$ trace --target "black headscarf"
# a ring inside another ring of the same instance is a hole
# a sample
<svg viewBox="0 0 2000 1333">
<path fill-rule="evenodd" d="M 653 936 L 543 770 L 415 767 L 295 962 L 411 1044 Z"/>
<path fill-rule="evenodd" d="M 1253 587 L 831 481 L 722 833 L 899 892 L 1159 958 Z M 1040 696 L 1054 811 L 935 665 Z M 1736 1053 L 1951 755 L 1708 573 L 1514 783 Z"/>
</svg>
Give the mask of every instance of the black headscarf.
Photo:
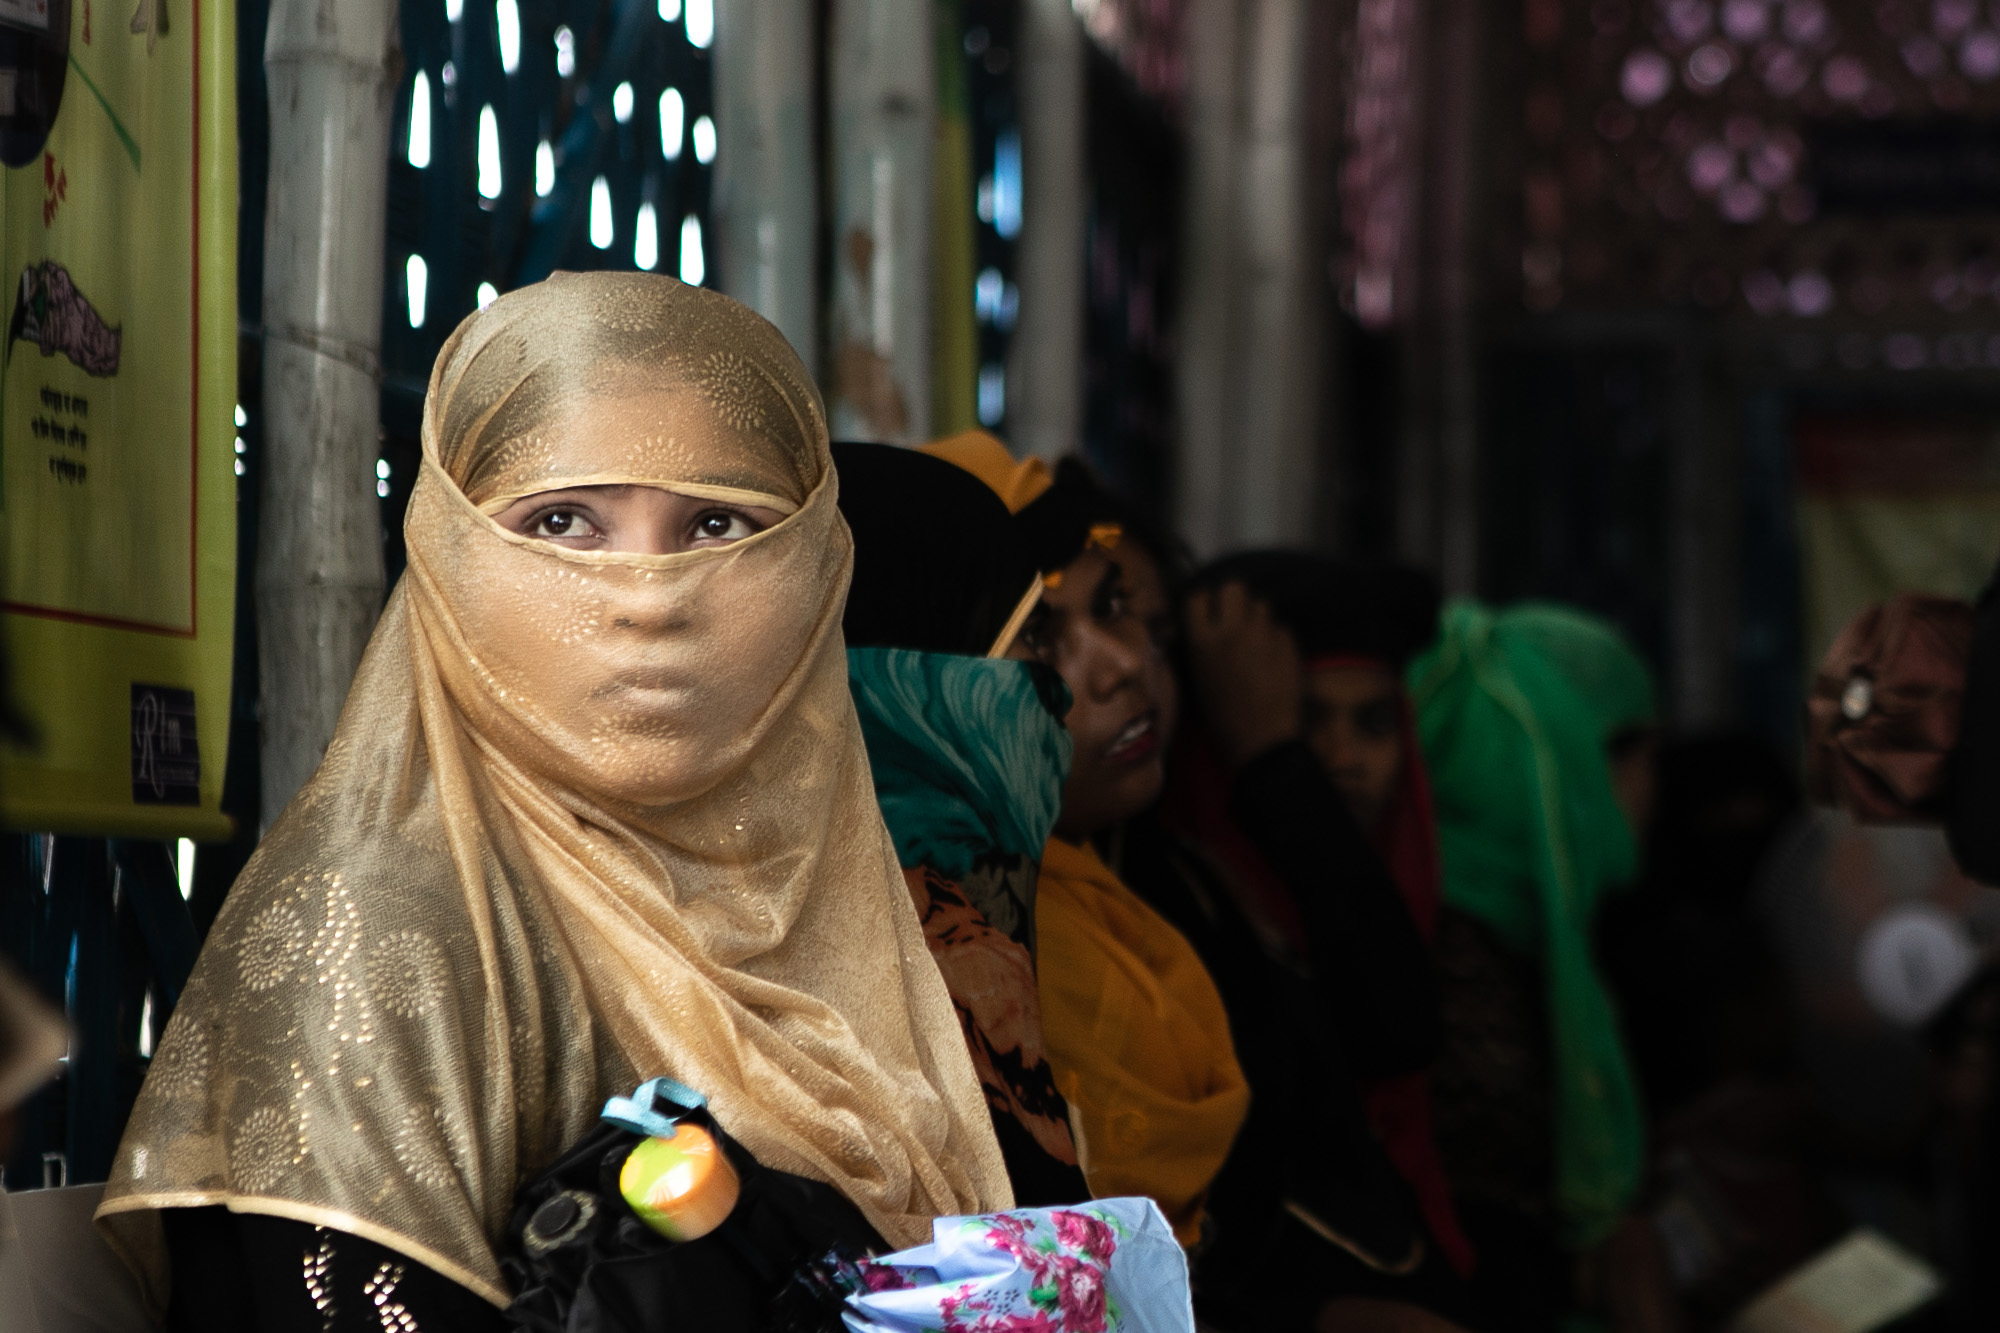
<svg viewBox="0 0 2000 1333">
<path fill-rule="evenodd" d="M 1436 640 L 1441 599 L 1436 581 L 1427 573 L 1401 565 L 1348 563 L 1305 552 L 1271 549 L 1232 554 L 1207 565 L 1193 579 L 1197 587 L 1214 587 L 1238 581 L 1270 605 L 1277 620 L 1292 632 L 1302 656 L 1309 661 L 1338 656 L 1364 657 L 1385 662 L 1399 670 Z"/>
<path fill-rule="evenodd" d="M 1118 529 L 1120 540 L 1133 539 L 1154 557 L 1170 589 L 1177 587 L 1186 564 L 1182 546 L 1136 507 L 1104 487 L 1081 460 L 1068 456 L 1057 463 L 1051 486 L 1017 513 L 1013 519 L 1037 569 L 1047 574 L 1065 567 L 1082 555 L 1094 532 L 1109 526 Z"/>
<path fill-rule="evenodd" d="M 977 656 L 988 651 L 1034 580 L 1036 565 L 1006 507 L 986 485 L 957 466 L 908 449 L 878 444 L 835 442 L 831 448 L 840 486 L 839 507 L 855 539 L 855 565 L 842 627 L 848 647 L 880 646 Z"/>
</svg>

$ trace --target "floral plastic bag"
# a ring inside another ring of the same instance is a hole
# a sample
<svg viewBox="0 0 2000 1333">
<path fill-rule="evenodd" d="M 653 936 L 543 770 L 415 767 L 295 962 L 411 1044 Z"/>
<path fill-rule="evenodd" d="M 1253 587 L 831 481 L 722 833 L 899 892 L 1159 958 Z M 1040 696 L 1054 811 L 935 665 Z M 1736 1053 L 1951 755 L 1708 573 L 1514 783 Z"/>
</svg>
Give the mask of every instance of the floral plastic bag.
<svg viewBox="0 0 2000 1333">
<path fill-rule="evenodd" d="M 848 1295 L 843 1317 L 852 1333 L 1191 1333 L 1194 1327 L 1186 1259 L 1167 1222 L 1150 1198 L 1113 1198 L 1060 1208 L 1021 1209 L 992 1215 L 936 1219 L 932 1244 L 861 1262 L 853 1276 L 858 1288 Z"/>
</svg>

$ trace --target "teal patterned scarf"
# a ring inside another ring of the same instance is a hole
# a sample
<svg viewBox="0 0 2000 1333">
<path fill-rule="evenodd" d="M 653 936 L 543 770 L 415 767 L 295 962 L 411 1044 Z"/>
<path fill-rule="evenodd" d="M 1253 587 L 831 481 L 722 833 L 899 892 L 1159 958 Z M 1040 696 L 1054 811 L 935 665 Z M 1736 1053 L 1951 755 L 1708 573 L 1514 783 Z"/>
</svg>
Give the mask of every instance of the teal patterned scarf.
<svg viewBox="0 0 2000 1333">
<path fill-rule="evenodd" d="M 1058 816 L 1072 745 L 1060 718 L 1068 703 L 1066 691 L 1047 671 L 1023 662 L 871 646 L 847 650 L 850 681 L 882 811 L 904 866 L 926 865 L 955 880 L 968 875 L 977 859 L 995 852 L 1037 860 Z"/>
</svg>

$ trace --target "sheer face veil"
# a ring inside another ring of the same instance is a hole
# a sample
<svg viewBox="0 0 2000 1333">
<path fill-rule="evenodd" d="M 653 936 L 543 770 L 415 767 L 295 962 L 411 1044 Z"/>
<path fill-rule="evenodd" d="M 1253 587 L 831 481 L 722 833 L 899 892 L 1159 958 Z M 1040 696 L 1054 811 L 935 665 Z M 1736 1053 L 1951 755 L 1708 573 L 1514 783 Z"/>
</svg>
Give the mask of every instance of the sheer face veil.
<svg viewBox="0 0 2000 1333">
<path fill-rule="evenodd" d="M 409 565 L 378 626 L 321 769 L 276 822 L 229 897 L 163 1043 L 121 1149 L 99 1223 L 165 1299 L 158 1208 L 212 1204 L 306 1220 L 380 1241 L 503 1303 L 493 1248 L 519 1185 L 589 1128 L 606 1096 L 660 1073 L 706 1092 L 721 1123 L 765 1163 L 834 1184 L 897 1246 L 928 1238 L 930 1217 L 1010 1206 L 1006 1175 L 954 1013 L 922 938 L 876 799 L 846 679 L 840 621 L 852 560 L 817 393 L 777 330 L 727 297 L 650 274 L 563 274 L 503 297 L 459 326 L 438 357 L 425 410 L 422 469 L 405 522 Z M 778 511 L 782 521 L 733 543 L 661 555 L 572 550 L 507 530 L 491 516 L 527 494 L 590 485 L 637 485 Z"/>
</svg>

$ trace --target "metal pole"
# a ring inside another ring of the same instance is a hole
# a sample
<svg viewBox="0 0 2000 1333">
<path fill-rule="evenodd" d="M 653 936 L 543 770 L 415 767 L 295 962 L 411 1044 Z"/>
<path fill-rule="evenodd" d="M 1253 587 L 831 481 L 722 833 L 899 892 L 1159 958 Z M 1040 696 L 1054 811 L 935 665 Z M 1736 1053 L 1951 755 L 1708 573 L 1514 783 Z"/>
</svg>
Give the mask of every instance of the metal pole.
<svg viewBox="0 0 2000 1333">
<path fill-rule="evenodd" d="M 1017 252 L 1020 310 L 1009 365 L 1010 441 L 1017 453 L 1053 460 L 1078 449 L 1081 429 L 1085 291 L 1084 34 L 1070 0 L 1026 0 L 1021 19 L 1019 94 L 1022 126 L 1023 192 L 1022 234 Z"/>
<path fill-rule="evenodd" d="M 381 605 L 384 577 L 373 465 L 379 449 L 379 364 L 388 143 L 398 50 L 394 0 L 273 0 L 267 32 L 270 178 L 266 219 L 263 354 L 265 430 L 257 575 L 263 820 L 274 819 L 320 762 Z"/>
<path fill-rule="evenodd" d="M 774 323 L 815 376 L 819 368 L 819 288 L 814 271 L 819 191 L 814 159 L 814 20 L 812 0 L 721 0 L 716 9 L 715 86 L 718 150 L 713 208 L 720 242 L 721 288 Z"/>
<path fill-rule="evenodd" d="M 929 437 L 931 381 L 931 162 L 936 118 L 934 19 L 932 0 L 835 0 L 830 28 L 834 231 L 830 420 L 836 437 L 916 444 Z"/>
</svg>

